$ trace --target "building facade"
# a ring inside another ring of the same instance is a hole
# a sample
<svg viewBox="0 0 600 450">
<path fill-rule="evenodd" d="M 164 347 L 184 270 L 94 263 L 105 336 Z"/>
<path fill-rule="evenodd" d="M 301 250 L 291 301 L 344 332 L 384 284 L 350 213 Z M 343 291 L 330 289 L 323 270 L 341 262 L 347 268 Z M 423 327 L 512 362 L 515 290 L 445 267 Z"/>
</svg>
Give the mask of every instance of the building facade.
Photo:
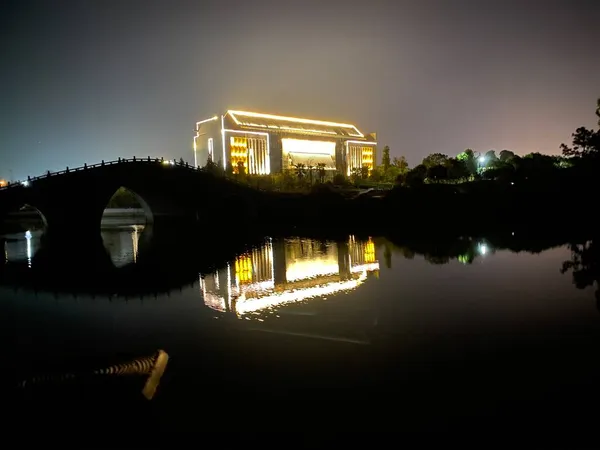
<svg viewBox="0 0 600 450">
<path fill-rule="evenodd" d="M 200 121 L 196 123 L 193 145 L 194 151 L 194 164 L 198 167 L 204 167 L 209 159 L 226 170 L 231 169 L 235 174 L 242 170 L 248 174 L 266 175 L 293 169 L 301 163 L 306 167 L 321 167 L 328 171 L 335 171 L 348 175 L 365 166 L 370 172 L 375 166 L 377 145 L 375 133 L 364 135 L 355 125 L 312 119 L 298 118 L 244 111 L 228 110 L 225 114 Z"/>
</svg>

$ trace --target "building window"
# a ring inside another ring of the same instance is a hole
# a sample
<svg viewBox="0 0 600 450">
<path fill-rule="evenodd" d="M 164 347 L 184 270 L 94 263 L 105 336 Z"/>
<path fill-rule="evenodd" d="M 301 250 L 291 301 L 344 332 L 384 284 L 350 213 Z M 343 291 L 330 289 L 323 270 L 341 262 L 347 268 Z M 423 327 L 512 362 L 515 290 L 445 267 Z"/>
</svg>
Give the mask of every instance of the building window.
<svg viewBox="0 0 600 450">
<path fill-rule="evenodd" d="M 242 172 L 247 174 L 258 175 L 270 174 L 269 156 L 266 136 L 257 137 L 253 135 L 249 135 L 252 137 L 230 137 L 231 165 L 234 174 Z"/>
<path fill-rule="evenodd" d="M 266 138 L 261 136 L 262 137 L 257 137 L 247 138 L 248 145 L 249 165 L 249 173 L 261 175 L 269 173 L 269 163 L 268 159 L 269 157 L 267 149 L 267 143 Z"/>
<path fill-rule="evenodd" d="M 374 165 L 373 154 L 373 148 L 371 147 L 364 146 L 361 148 L 362 160 L 362 166 L 367 166 L 369 171 L 369 174 L 373 169 Z"/>
<path fill-rule="evenodd" d="M 368 169 L 369 173 L 374 169 L 374 148 L 371 146 L 362 146 L 349 144 L 347 150 L 346 158 L 347 168 L 347 175 L 350 176 L 355 170 L 362 169 L 365 165 Z"/>
<path fill-rule="evenodd" d="M 231 159 L 231 166 L 233 170 L 233 173 L 247 173 L 248 165 L 248 142 L 247 138 L 243 137 L 233 137 L 233 135 L 230 139 Z"/>
<path fill-rule="evenodd" d="M 211 161 L 214 161 L 214 147 L 213 138 L 209 138 L 208 141 L 208 155 Z"/>
</svg>

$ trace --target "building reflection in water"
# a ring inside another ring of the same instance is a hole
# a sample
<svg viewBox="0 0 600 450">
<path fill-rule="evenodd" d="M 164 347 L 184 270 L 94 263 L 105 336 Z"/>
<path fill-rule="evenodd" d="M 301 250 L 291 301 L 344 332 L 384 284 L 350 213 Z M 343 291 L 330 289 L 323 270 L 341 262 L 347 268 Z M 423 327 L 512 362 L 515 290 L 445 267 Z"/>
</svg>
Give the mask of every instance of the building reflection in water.
<svg viewBox="0 0 600 450">
<path fill-rule="evenodd" d="M 102 230 L 102 236 L 106 250 L 107 250 L 113 263 L 117 267 L 122 267 L 128 264 L 137 262 L 139 252 L 138 248 L 140 236 L 144 229 L 143 225 L 132 225 L 132 227 L 112 229 L 108 229 Z"/>
<path fill-rule="evenodd" d="M 366 280 L 370 274 L 378 275 L 379 263 L 376 258 L 373 240 L 360 241 L 351 236 L 347 241 L 339 242 L 321 241 L 299 238 L 275 240 L 269 240 L 261 247 L 238 257 L 233 263 L 211 274 L 207 275 L 200 280 L 200 288 L 206 305 L 218 311 L 235 313 L 239 317 L 280 306 L 313 298 L 331 295 L 354 289 Z"/>
</svg>

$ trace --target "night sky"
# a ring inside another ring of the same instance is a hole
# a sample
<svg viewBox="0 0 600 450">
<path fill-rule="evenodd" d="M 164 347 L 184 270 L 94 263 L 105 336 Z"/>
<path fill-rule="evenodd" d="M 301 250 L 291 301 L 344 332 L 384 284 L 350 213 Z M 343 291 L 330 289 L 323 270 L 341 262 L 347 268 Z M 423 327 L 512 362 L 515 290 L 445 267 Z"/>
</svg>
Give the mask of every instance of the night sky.
<svg viewBox="0 0 600 450">
<path fill-rule="evenodd" d="M 191 146 L 194 122 L 233 108 L 342 121 L 356 124 L 362 132 L 377 132 L 380 146 L 390 145 L 392 156 L 405 155 L 412 167 L 429 153 L 438 152 L 454 155 L 468 147 L 479 151 L 510 149 L 521 154 L 537 151 L 555 154 L 577 126 L 596 124 L 595 101 L 600 95 L 600 0 L 555 0 L 337 1 L 242 1 L 63 0 L 57 1 L 1 0 L 0 9 L 0 177 L 16 179 L 52 170 L 136 155 L 193 160 Z"/>
</svg>

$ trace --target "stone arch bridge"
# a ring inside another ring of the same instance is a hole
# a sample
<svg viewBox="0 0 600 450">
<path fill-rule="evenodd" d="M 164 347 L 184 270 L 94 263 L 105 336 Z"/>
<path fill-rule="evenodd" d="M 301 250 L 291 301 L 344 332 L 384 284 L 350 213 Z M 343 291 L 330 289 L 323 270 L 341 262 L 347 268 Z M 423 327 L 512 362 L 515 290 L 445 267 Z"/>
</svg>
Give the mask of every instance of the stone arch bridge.
<svg viewBox="0 0 600 450">
<path fill-rule="evenodd" d="M 259 214 L 259 205 L 263 196 L 261 192 L 200 169 L 173 161 L 147 158 L 141 159 L 135 157 L 79 167 L 29 178 L 24 181 L 11 184 L 0 189 L 0 220 L 7 214 L 27 205 L 38 210 L 44 220 L 48 233 L 59 234 L 64 232 L 80 234 L 98 234 L 104 209 L 117 190 L 123 187 L 134 193 L 144 209 L 148 223 L 153 223 L 155 229 L 163 223 L 175 220 L 178 224 L 183 220 L 192 222 L 210 218 L 217 218 L 220 224 L 227 223 L 243 214 L 246 222 Z"/>
</svg>

